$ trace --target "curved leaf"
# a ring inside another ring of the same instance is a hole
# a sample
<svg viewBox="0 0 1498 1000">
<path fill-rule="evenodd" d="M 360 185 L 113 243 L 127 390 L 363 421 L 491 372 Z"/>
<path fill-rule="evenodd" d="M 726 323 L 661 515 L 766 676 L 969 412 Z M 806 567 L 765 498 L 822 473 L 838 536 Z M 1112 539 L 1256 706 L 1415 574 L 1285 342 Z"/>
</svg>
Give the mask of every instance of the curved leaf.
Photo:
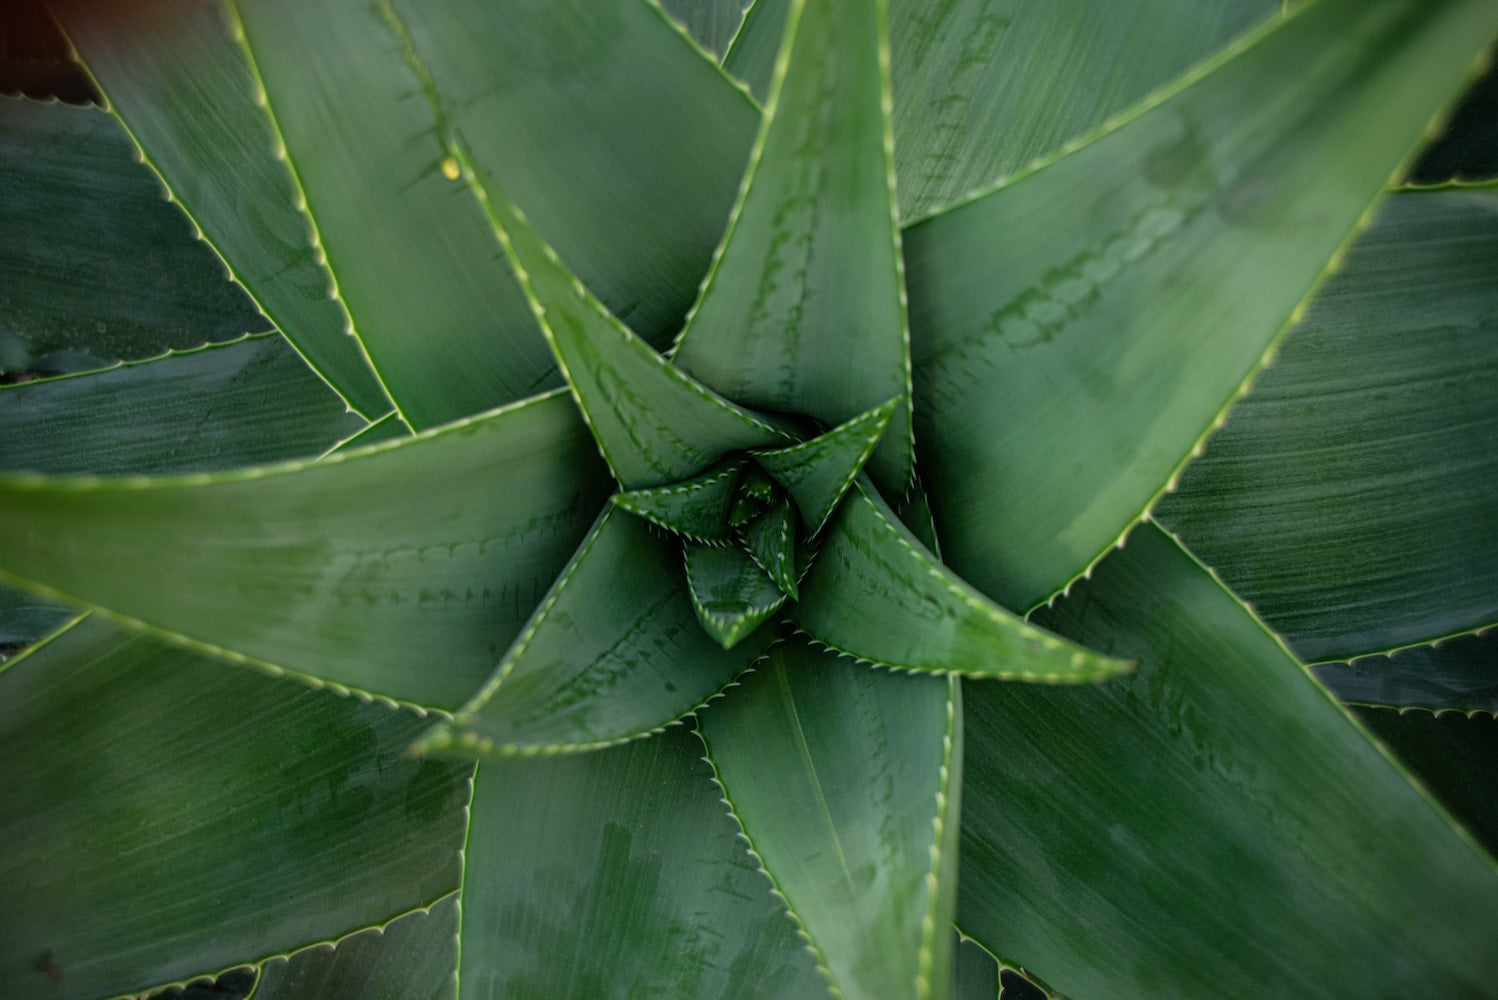
<svg viewBox="0 0 1498 1000">
<path fill-rule="evenodd" d="M 814 438 L 793 446 L 777 449 L 760 449 L 752 453 L 757 463 L 788 491 L 795 500 L 799 522 L 808 536 L 817 535 L 867 461 L 888 425 L 899 401 L 893 399 Z"/>
<path fill-rule="evenodd" d="M 1498 10 L 1484 0 L 1323 0 L 1303 5 L 1251 46 L 1197 82 L 1049 165 L 906 232 L 922 459 L 947 559 L 958 573 L 1007 606 L 1029 609 L 1081 574 L 1149 507 L 1233 399 L 1440 105 L 1457 87 L 1498 26 Z"/>
<path fill-rule="evenodd" d="M 686 578 L 693 609 L 703 629 L 725 649 L 733 647 L 773 615 L 787 600 L 788 595 L 756 560 L 746 551 L 737 547 L 709 547 L 687 543 L 685 547 Z M 762 651 L 765 646 L 757 645 L 755 650 Z"/>
<path fill-rule="evenodd" d="M 7 899 L 0 913 L 0 991 L 9 996 L 95 997 L 134 993 L 343 935 L 429 903 L 458 885 L 469 769 L 452 762 L 413 759 L 405 750 L 424 722 L 417 714 L 345 698 L 253 671 L 228 668 L 93 617 L 74 626 L 8 666 L 0 676 L 0 832 L 6 845 L 0 864 Z"/>
<path fill-rule="evenodd" d="M 872 474 L 894 495 L 903 495 L 912 475 L 909 350 L 899 235 L 896 225 L 888 115 L 888 39 L 882 0 L 808 0 L 794 0 L 776 80 L 728 231 L 672 356 L 684 370 L 732 400 L 761 409 L 810 416 L 834 426 L 896 397 L 899 405 L 871 460 Z"/>
<path fill-rule="evenodd" d="M 1398 651 L 1391 655 L 1367 657 L 1348 663 L 1323 663 L 1313 668 L 1314 675 L 1342 701 L 1355 704 L 1446 711 L 1498 713 L 1498 629 L 1490 629 L 1484 634 L 1458 637 L 1432 646 L 1419 646 Z"/>
<path fill-rule="evenodd" d="M 1164 497 L 1154 511 L 1306 660 L 1345 660 L 1498 622 L 1498 387 L 1498 189 L 1397 194 L 1385 203 L 1375 223 L 1350 250 L 1344 269 L 1328 281 L 1247 397 L 1237 404 L 1204 453 L 1184 471 L 1178 493 Z"/>
<path fill-rule="evenodd" d="M 528 618 L 603 502 L 605 479 L 569 399 L 559 392 L 421 436 L 311 463 L 177 478 L 108 480 L 0 477 L 0 573 L 227 655 L 390 698 L 447 708 L 469 698 Z"/>
<path fill-rule="evenodd" d="M 1035 970 L 1065 995 L 1164 998 L 1261 994 L 1267 981 L 1283 992 L 1325 997 L 1484 994 L 1498 971 L 1498 870 L 1466 841 L 1227 590 L 1156 528 L 1142 526 L 1056 609 L 1035 616 L 1072 637 L 1140 660 L 1139 673 L 1094 686 L 968 685 L 968 770 L 964 814 L 960 925 L 965 933 Z"/>
<path fill-rule="evenodd" d="M 769 663 L 748 677 L 739 692 L 701 714 L 700 732 L 724 793 L 748 843 L 800 927 L 837 996 L 867 998 L 945 998 L 951 971 L 956 838 L 962 763 L 962 696 L 956 678 L 898 675 L 828 660 L 803 642 L 788 642 L 771 649 Z"/>
</svg>

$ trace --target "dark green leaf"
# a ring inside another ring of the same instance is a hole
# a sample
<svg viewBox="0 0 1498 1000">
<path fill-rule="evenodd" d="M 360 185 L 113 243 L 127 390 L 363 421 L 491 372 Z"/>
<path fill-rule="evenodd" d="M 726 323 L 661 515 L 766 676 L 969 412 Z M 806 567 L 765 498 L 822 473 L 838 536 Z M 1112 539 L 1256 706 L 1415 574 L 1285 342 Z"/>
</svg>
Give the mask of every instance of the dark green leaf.
<svg viewBox="0 0 1498 1000">
<path fill-rule="evenodd" d="M 951 970 L 956 838 L 962 763 L 962 710 L 957 678 L 892 674 L 831 660 L 799 640 L 773 647 L 767 664 L 745 679 L 741 690 L 701 714 L 701 734 L 728 802 L 750 846 L 803 931 L 836 994 L 847 998 L 946 998 Z"/>
<path fill-rule="evenodd" d="M 418 714 L 339 696 L 250 670 L 228 667 L 94 618 L 84 621 L 8 665 L 0 677 L 0 834 L 0 882 L 7 888 L 0 916 L 0 994 L 10 997 L 95 997 L 134 993 L 340 936 L 432 902 L 458 885 L 470 770 L 452 762 L 414 759 L 406 749 L 425 722 Z"/>
<path fill-rule="evenodd" d="M 193 224 L 165 200 L 159 181 L 134 159 L 131 139 L 110 115 L 97 109 L 0 98 L 0 233 L 0 372 L 56 373 L 84 370 L 236 338 L 269 325 L 240 290 L 225 281 L 221 261 L 193 236 Z"/>
<path fill-rule="evenodd" d="M 959 938 L 954 951 L 955 963 L 952 996 L 953 1000 L 999 1000 L 999 965 L 993 957 L 974 941 Z"/>
<path fill-rule="evenodd" d="M 894 398 L 899 401 L 889 430 L 870 461 L 874 478 L 895 495 L 903 495 L 912 475 L 909 387 L 910 372 L 899 236 L 895 223 L 888 109 L 888 42 L 882 2 L 874 0 L 809 0 L 794 0 L 777 78 L 750 164 L 745 186 L 722 246 L 677 345 L 674 358 L 689 373 L 733 400 L 766 410 L 811 416 L 836 425 Z"/>
<path fill-rule="evenodd" d="M 334 452 L 348 451 L 404 437 L 410 433 L 409 429 L 401 420 L 398 414 L 392 412 L 367 425 L 364 429 L 340 442 L 329 451 Z"/>
<path fill-rule="evenodd" d="M 569 399 L 561 391 L 411 439 L 312 463 L 174 478 L 109 480 L 0 477 L 0 575 L 36 584 L 55 594 L 206 646 L 209 650 L 376 694 L 446 708 L 462 704 L 479 686 L 535 608 L 604 502 L 606 480 Z"/>
<path fill-rule="evenodd" d="M 1498 74 L 1491 65 L 1485 74 L 1474 83 L 1454 110 L 1440 137 L 1425 149 L 1410 171 L 1408 182 L 1419 185 L 1483 182 L 1498 178 L 1498 90 Z"/>
<path fill-rule="evenodd" d="M 960 924 L 965 933 L 1035 970 L 1064 995 L 1155 999 L 1262 995 L 1268 982 L 1281 993 L 1325 997 L 1482 996 L 1498 971 L 1498 870 L 1463 840 L 1233 596 L 1159 530 L 1143 525 L 1065 600 L 1036 618 L 1079 640 L 1140 660 L 1139 673 L 1092 687 L 965 684 L 969 713 Z"/>
<path fill-rule="evenodd" d="M 725 648 L 732 647 L 754 631 L 786 602 L 788 595 L 749 553 L 737 547 L 711 547 L 687 543 L 685 547 L 685 568 L 692 606 L 703 629 Z M 757 643 L 754 650 L 762 652 L 765 644 Z"/>
<path fill-rule="evenodd" d="M 449 724 L 441 726 L 424 741 L 425 747 L 513 754 L 556 753 L 590 749 L 646 735 L 680 719 L 724 688 L 760 656 L 774 635 L 764 633 L 728 652 L 699 628 L 681 567 L 680 542 L 663 538 L 642 521 L 608 506 L 490 679 Z"/>
<path fill-rule="evenodd" d="M 1206 77 L 1033 173 L 905 232 L 922 459 L 947 558 L 957 572 L 1008 607 L 1028 608 L 1057 592 L 1099 558 L 1153 502 L 1231 402 L 1438 108 L 1458 86 L 1498 27 L 1498 8 L 1486 0 L 1325 0 L 1304 6 Z"/>
<path fill-rule="evenodd" d="M 1432 646 L 1419 646 L 1399 651 L 1391 655 L 1361 658 L 1351 663 L 1324 663 L 1313 668 L 1314 675 L 1342 701 L 1367 705 L 1425 709 L 1429 711 L 1498 712 L 1498 629 L 1491 629 L 1484 634 L 1463 636 Z"/>
<path fill-rule="evenodd" d="M 1155 512 L 1308 661 L 1344 659 L 1426 641 L 1498 620 L 1498 346 L 1498 190 L 1451 190 L 1390 197 L 1373 225 L 1350 250 L 1345 268 L 1327 282 L 1269 367 L 1182 476 L 1179 492 L 1162 498 Z"/>
<path fill-rule="evenodd" d="M 800 522 L 808 537 L 818 533 L 869 458 L 899 403 L 893 399 L 811 440 L 787 448 L 753 451 L 756 461 L 794 497 Z"/>
<path fill-rule="evenodd" d="M 720 463 L 700 475 L 670 486 L 616 493 L 610 500 L 621 508 L 695 541 L 710 543 L 726 542 L 732 537 L 727 515 L 745 461 L 737 459 Z"/>
<path fill-rule="evenodd" d="M 16 648 L 28 645 L 56 629 L 79 613 L 65 605 L 44 599 L 26 591 L 0 584 L 0 655 L 8 654 Z"/>
<path fill-rule="evenodd" d="M 819 643 L 864 660 L 903 670 L 947 672 L 981 677 L 1056 682 L 1096 680 L 1129 668 L 1129 664 L 1097 653 L 1040 629 L 993 603 L 938 562 L 865 481 L 858 484 L 833 519 L 809 574 L 801 585 L 801 600 L 790 608 L 787 616 Z"/>
<path fill-rule="evenodd" d="M 745 549 L 750 557 L 784 594 L 794 599 L 797 595 L 799 574 L 796 556 L 796 517 L 789 499 L 782 497 L 772 508 L 740 530 Z"/>
</svg>

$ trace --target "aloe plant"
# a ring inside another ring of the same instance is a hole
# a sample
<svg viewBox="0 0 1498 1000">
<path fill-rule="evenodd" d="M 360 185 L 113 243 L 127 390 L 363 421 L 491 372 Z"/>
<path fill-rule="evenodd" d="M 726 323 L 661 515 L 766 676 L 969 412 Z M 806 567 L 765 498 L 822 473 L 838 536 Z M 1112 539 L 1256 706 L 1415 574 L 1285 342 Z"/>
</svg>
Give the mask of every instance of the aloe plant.
<svg viewBox="0 0 1498 1000">
<path fill-rule="evenodd" d="M 1491 645 L 1471 647 L 1498 618 L 1495 304 L 1498 202 L 1484 182 L 1401 187 L 1406 165 L 1498 31 L 1492 0 L 1058 2 L 997 12 L 979 1 L 765 0 L 659 6 L 651 0 L 72 3 L 53 7 L 109 110 L 5 99 L 0 143 L 7 179 L 0 369 L 40 376 L 0 389 L 1 640 L 24 650 L 0 664 L 0 994 L 114 998 L 209 978 L 261 1000 L 306 997 L 992 997 L 1028 989 L 1080 997 L 1492 995 L 1498 963 L 1498 874 L 1490 853 L 1387 753 L 1305 665 L 1364 705 L 1491 712 Z"/>
</svg>

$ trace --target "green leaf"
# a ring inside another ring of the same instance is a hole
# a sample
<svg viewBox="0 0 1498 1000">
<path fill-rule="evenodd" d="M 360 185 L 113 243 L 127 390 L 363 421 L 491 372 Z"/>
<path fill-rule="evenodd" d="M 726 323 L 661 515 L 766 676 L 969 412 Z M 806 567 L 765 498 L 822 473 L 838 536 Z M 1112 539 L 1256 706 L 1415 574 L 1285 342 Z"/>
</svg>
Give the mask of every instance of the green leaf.
<svg viewBox="0 0 1498 1000">
<path fill-rule="evenodd" d="M 788 594 L 748 552 L 736 547 L 711 547 L 687 543 L 685 547 L 685 568 L 691 603 L 701 627 L 725 649 L 734 647 L 772 616 L 787 600 Z M 763 652 L 766 643 L 755 643 L 756 655 Z"/>
<path fill-rule="evenodd" d="M 405 437 L 410 433 L 409 429 L 401 420 L 398 414 L 393 411 L 370 423 L 357 433 L 336 444 L 328 453 L 348 451 Z"/>
<path fill-rule="evenodd" d="M 660 0 L 661 8 L 683 27 L 706 52 L 716 57 L 721 57 L 735 37 L 743 22 L 746 8 L 753 4 L 755 0 Z"/>
<path fill-rule="evenodd" d="M 760 656 L 774 634 L 761 634 L 730 652 L 716 644 L 699 626 L 681 569 L 678 541 L 662 538 L 641 521 L 608 506 L 488 682 L 447 725 L 440 726 L 424 742 L 424 747 L 515 754 L 558 753 L 592 749 L 647 735 L 679 720 L 725 687 Z"/>
<path fill-rule="evenodd" d="M 475 189 L 516 272 L 581 411 L 616 479 L 627 490 L 673 484 L 701 472 L 728 451 L 784 441 L 788 435 L 767 421 L 722 398 L 684 374 L 614 316 L 582 285 L 487 176 L 477 176 Z M 454 147 L 454 155 L 467 171 L 472 169 L 462 148 Z"/>
<path fill-rule="evenodd" d="M 424 435 L 310 463 L 175 478 L 110 480 L 0 476 L 0 575 L 226 655 L 389 698 L 448 709 L 470 697 L 524 624 L 604 502 L 606 481 L 568 398 L 561 391 Z"/>
<path fill-rule="evenodd" d="M 1338 660 L 1431 640 L 1498 620 L 1498 388 L 1498 190 L 1449 190 L 1393 196 L 1348 254 L 1345 268 L 1328 281 L 1253 389 L 1184 474 L 1178 493 L 1163 497 L 1154 514 L 1209 564 L 1306 660 Z"/>
<path fill-rule="evenodd" d="M 8 470 L 63 474 L 159 474 L 231 468 L 319 454 L 335 442 L 362 429 L 366 423 L 320 380 L 277 332 L 146 361 L 126 363 L 112 369 L 0 387 L 0 466 Z"/>
<path fill-rule="evenodd" d="M 1015 616 L 963 582 L 932 556 L 865 481 L 859 484 L 831 521 L 817 558 L 801 586 L 801 600 L 789 609 L 788 616 L 817 642 L 854 657 L 901 670 L 945 672 L 980 677 L 1056 682 L 1092 681 L 1129 669 L 1130 665 L 1062 639 Z"/>
<path fill-rule="evenodd" d="M 1490 629 L 1485 634 L 1462 636 L 1431 646 L 1419 646 L 1398 651 L 1391 655 L 1362 658 L 1352 662 L 1321 664 L 1313 668 L 1314 675 L 1341 700 L 1355 704 L 1445 711 L 1498 713 L 1498 630 Z"/>
<path fill-rule="evenodd" d="M 441 99 L 447 131 L 469 151 L 480 172 L 524 210 L 544 237 L 606 306 L 655 347 L 664 347 L 679 327 L 726 222 L 758 120 L 758 109 L 651 4 L 634 0 L 528 0 L 498 8 L 485 0 L 433 3 L 392 0 Z"/>
<path fill-rule="evenodd" d="M 752 453 L 758 464 L 773 476 L 794 498 L 800 523 L 809 537 L 819 532 L 873 452 L 900 401 L 893 399 L 815 438 L 787 448 L 757 450 Z"/>
<path fill-rule="evenodd" d="M 168 203 L 151 171 L 133 161 L 131 140 L 111 116 L 97 109 L 0 98 L 0 174 L 6 178 L 0 207 L 0 370 L 50 373 L 82 370 L 235 338 L 269 325 L 239 289 L 224 280 L 221 262 L 193 237 L 193 225 Z"/>
<path fill-rule="evenodd" d="M 675 349 L 674 359 L 690 374 L 734 401 L 762 409 L 811 416 L 833 426 L 896 397 L 899 401 L 890 429 L 871 458 L 872 475 L 894 495 L 903 495 L 912 475 L 908 338 L 898 229 L 895 224 L 888 108 L 887 39 L 883 0 L 812 0 L 794 3 L 778 72 L 740 198 L 722 246 Z"/>
<path fill-rule="evenodd" d="M 0 677 L 0 835 L 6 845 L 0 864 L 7 902 L 0 916 L 0 992 L 7 996 L 97 997 L 136 993 L 377 925 L 450 892 L 458 884 L 469 769 L 446 761 L 413 759 L 405 750 L 425 722 L 415 713 L 357 701 L 252 671 L 226 667 L 94 618 L 87 619 L 6 666 Z"/>
<path fill-rule="evenodd" d="M 0 584 L 0 661 L 16 648 L 27 646 L 58 628 L 77 615 L 76 611 L 65 605 L 43 599 L 29 592 Z"/>
<path fill-rule="evenodd" d="M 383 926 L 360 931 L 329 945 L 321 945 L 264 963 L 252 1000 L 454 1000 L 456 993 L 457 941 L 460 921 L 457 893 L 453 893 L 430 907 L 403 915 Z"/>
<path fill-rule="evenodd" d="M 800 927 L 837 996 L 873 998 L 945 998 L 951 970 L 956 838 L 963 754 L 961 695 L 956 678 L 890 674 L 829 660 L 803 642 L 788 642 L 772 648 L 768 663 L 746 679 L 739 692 L 701 714 L 699 730 L 727 800 L 749 844 Z"/>
<path fill-rule="evenodd" d="M 1034 685 L 966 685 L 969 718 L 959 925 L 966 934 L 1035 970 L 1065 995 L 1151 998 L 1260 995 L 1271 982 L 1277 991 L 1329 997 L 1484 994 L 1498 969 L 1498 870 L 1470 846 L 1323 692 L 1269 632 L 1217 581 L 1156 528 L 1141 525 L 1071 596 L 1037 618 L 1074 638 L 1140 660 L 1139 672 L 1101 685 L 1063 689 Z"/>
<path fill-rule="evenodd" d="M 1304 6 L 1198 82 L 986 196 L 905 232 L 923 465 L 948 559 L 957 572 L 1006 606 L 1031 608 L 1087 569 L 1147 509 L 1233 399 L 1444 99 L 1455 89 L 1498 25 L 1498 12 L 1484 0 L 1454 0 L 1434 6 L 1424 0 L 1324 0 Z"/>
<path fill-rule="evenodd" d="M 724 543 L 733 538 L 727 517 L 744 463 L 742 458 L 724 461 L 697 476 L 669 486 L 616 493 L 610 499 L 617 506 L 682 536 L 703 543 Z"/>
<path fill-rule="evenodd" d="M 1417 185 L 1488 183 L 1498 178 L 1498 126 L 1493 113 L 1498 97 L 1498 74 L 1490 65 L 1484 74 L 1474 83 L 1454 110 L 1441 135 L 1424 150 L 1410 171 L 1408 182 Z"/>
<path fill-rule="evenodd" d="M 741 843 L 711 786 L 699 743 L 684 729 L 673 728 L 652 738 L 593 753 L 556 757 L 483 761 L 480 766 L 465 857 L 460 983 L 464 993 L 518 1000 L 624 1000 L 631 997 L 715 997 L 724 1000 L 826 1000 L 826 989 L 789 921 Z"/>
<path fill-rule="evenodd" d="M 372 419 L 391 409 L 389 398 L 370 368 L 333 281 L 307 201 L 234 16 L 224 4 L 118 4 L 102 0 L 59 0 L 52 8 L 111 104 L 172 194 L 264 312 L 360 414 Z"/>
<path fill-rule="evenodd" d="M 772 508 L 740 530 L 745 551 L 781 592 L 793 599 L 797 596 L 799 572 L 796 556 L 796 515 L 789 500 L 782 497 Z"/>
</svg>

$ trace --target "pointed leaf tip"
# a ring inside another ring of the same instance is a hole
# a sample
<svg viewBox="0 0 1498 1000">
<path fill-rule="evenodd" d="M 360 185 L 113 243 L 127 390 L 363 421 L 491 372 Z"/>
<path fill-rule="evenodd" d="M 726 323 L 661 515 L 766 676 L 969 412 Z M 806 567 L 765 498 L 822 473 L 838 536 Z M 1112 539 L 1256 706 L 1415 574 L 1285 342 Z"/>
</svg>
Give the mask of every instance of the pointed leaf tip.
<svg viewBox="0 0 1498 1000">
<path fill-rule="evenodd" d="M 814 536 L 820 531 L 878 445 L 901 400 L 895 397 L 810 440 L 786 448 L 756 450 L 751 453 L 757 462 L 795 498 L 800 521 L 807 536 Z"/>
</svg>

